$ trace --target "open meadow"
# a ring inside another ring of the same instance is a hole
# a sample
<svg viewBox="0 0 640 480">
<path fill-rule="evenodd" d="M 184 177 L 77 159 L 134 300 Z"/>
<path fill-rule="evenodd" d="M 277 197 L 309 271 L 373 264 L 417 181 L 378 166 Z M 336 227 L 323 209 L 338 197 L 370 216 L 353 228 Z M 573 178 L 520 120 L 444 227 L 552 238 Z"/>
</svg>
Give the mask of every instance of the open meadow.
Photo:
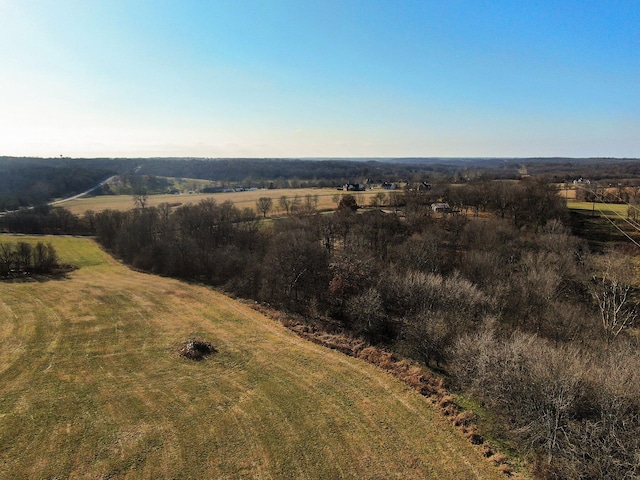
<svg viewBox="0 0 640 480">
<path fill-rule="evenodd" d="M 191 194 L 170 194 L 150 195 L 147 202 L 147 206 L 155 206 L 165 203 L 174 205 L 191 204 L 197 203 L 205 199 L 212 199 L 220 203 L 227 201 L 233 202 L 235 206 L 241 209 L 248 208 L 256 210 L 256 201 L 261 197 L 268 197 L 273 199 L 273 206 L 268 215 L 276 215 L 280 213 L 285 213 L 279 205 L 278 201 L 282 195 L 292 199 L 297 195 L 303 205 L 307 196 L 317 197 L 318 202 L 317 209 L 321 211 L 335 209 L 337 205 L 333 198 L 337 195 L 353 194 L 360 205 L 368 205 L 371 197 L 383 190 L 370 190 L 363 192 L 350 192 L 327 188 L 302 188 L 300 189 L 280 189 L 204 194 L 197 193 Z M 131 195 L 105 195 L 78 199 L 59 204 L 75 214 L 82 215 L 89 210 L 99 212 L 107 209 L 120 210 L 134 209 L 135 205 Z"/>
<path fill-rule="evenodd" d="M 80 267 L 63 278 L 0 282 L 0 479 L 59 478 L 253 478 L 274 479 L 298 478 L 498 479 L 503 475 L 420 395 L 386 373 L 367 364 L 303 340 L 252 309 L 208 288 L 132 271 L 106 254 L 90 239 L 66 237 L 0 237 L 0 241 L 52 241 L 62 261 Z M 177 354 L 182 343 L 193 336 L 211 342 L 218 352 L 202 362 L 189 361 Z"/>
</svg>

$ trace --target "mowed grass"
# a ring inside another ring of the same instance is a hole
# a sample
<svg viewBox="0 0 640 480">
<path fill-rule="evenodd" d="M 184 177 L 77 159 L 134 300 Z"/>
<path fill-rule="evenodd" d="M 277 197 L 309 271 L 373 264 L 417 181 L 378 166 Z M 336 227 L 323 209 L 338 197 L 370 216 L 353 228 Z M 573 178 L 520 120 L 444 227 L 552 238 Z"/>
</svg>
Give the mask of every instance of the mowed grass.
<svg viewBox="0 0 640 480">
<path fill-rule="evenodd" d="M 282 195 L 292 199 L 297 195 L 300 199 L 301 204 L 304 204 L 308 195 L 313 197 L 317 195 L 318 203 L 317 208 L 322 211 L 334 209 L 338 206 L 334 200 L 335 195 L 351 194 L 355 196 L 359 205 L 369 205 L 370 198 L 380 192 L 389 193 L 382 190 L 369 190 L 365 192 L 349 192 L 326 188 L 305 188 L 301 189 L 284 189 L 262 190 L 226 193 L 200 194 L 180 194 L 174 195 L 166 194 L 149 196 L 147 206 L 156 206 L 163 203 L 176 204 L 194 204 L 206 199 L 212 199 L 220 203 L 227 201 L 233 202 L 235 206 L 241 209 L 248 208 L 256 210 L 256 201 L 261 197 L 269 197 L 273 199 L 273 206 L 268 216 L 286 213 L 279 205 L 278 201 Z M 105 195 L 74 200 L 59 204 L 75 214 L 82 215 L 89 210 L 99 212 L 107 209 L 120 210 L 129 210 L 135 207 L 132 195 Z M 261 216 L 262 212 L 256 212 Z"/>
<path fill-rule="evenodd" d="M 603 215 L 615 218 L 628 218 L 628 211 L 629 207 L 625 204 L 596 203 L 588 202 L 580 202 L 570 201 L 566 204 L 569 209 L 587 212 L 593 212 L 597 215 Z"/>
<path fill-rule="evenodd" d="M 64 237 L 44 237 L 56 247 L 62 260 L 80 266 L 65 279 L 0 283 L 0 479 L 57 478 L 209 478 L 312 479 L 357 478 L 440 479 L 501 478 L 501 474 L 445 419 L 433 411 L 427 400 L 387 374 L 367 364 L 303 340 L 244 305 L 204 287 L 131 271 L 100 250 L 91 239 Z M 177 355 L 182 341 L 195 336 L 211 342 L 219 352 L 203 362 L 192 362 Z M 0 241 L 16 241 L 16 237 L 0 236 Z M 44 238 L 19 237 L 33 242 Z"/>
</svg>

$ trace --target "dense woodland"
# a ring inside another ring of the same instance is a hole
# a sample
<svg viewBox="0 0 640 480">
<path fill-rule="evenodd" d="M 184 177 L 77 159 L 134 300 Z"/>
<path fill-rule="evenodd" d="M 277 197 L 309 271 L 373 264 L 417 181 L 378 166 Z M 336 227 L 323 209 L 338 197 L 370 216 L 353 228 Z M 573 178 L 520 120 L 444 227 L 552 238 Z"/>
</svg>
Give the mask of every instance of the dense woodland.
<svg viewBox="0 0 640 480">
<path fill-rule="evenodd" d="M 354 335 L 413 358 L 443 372 L 452 387 L 472 397 L 494 417 L 494 432 L 531 460 L 540 478 L 640 478 L 640 362 L 636 324 L 638 293 L 633 269 L 637 253 L 621 247 L 594 254 L 584 240 L 572 234 L 564 200 L 546 179 L 529 178 L 518 182 L 478 181 L 447 187 L 389 193 L 376 201 L 394 209 L 359 209 L 353 197 L 345 196 L 334 215 L 319 215 L 311 204 L 298 206 L 281 219 L 264 221 L 259 208 L 240 210 L 231 203 L 206 200 L 196 205 L 148 207 L 127 211 L 107 211 L 78 218 L 59 208 L 48 208 L 5 217 L 3 228 L 94 234 L 104 247 L 135 268 L 222 287 L 229 292 L 299 314 L 314 327 Z M 435 200 L 449 201 L 454 213 L 436 215 L 429 206 Z"/>
<path fill-rule="evenodd" d="M 95 186 L 101 181 L 118 172 L 111 163 L 107 165 L 98 161 L 88 164 L 84 162 L 64 160 L 47 161 L 42 159 L 18 159 L 5 157 L 0 159 L 0 211 L 18 209 L 18 208 L 43 204 L 55 198 L 77 194 Z"/>
</svg>

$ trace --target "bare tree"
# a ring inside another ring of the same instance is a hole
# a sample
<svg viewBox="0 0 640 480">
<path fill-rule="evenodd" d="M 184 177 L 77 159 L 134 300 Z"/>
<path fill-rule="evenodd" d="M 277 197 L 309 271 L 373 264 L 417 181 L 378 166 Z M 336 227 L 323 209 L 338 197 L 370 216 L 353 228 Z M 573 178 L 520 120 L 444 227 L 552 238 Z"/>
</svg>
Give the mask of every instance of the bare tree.
<svg viewBox="0 0 640 480">
<path fill-rule="evenodd" d="M 263 213 L 263 218 L 266 218 L 266 214 L 271 210 L 273 203 L 273 202 L 272 198 L 268 197 L 260 197 L 256 203 L 256 206 L 259 212 Z"/>
<path fill-rule="evenodd" d="M 374 195 L 374 196 L 370 198 L 370 205 L 373 207 L 378 207 L 384 205 L 386 198 L 386 194 L 383 192 L 379 192 Z"/>
<path fill-rule="evenodd" d="M 374 287 L 347 299 L 345 313 L 350 323 L 351 329 L 364 336 L 373 339 L 378 332 L 384 329 L 385 318 L 382 300 L 378 291 Z"/>
<path fill-rule="evenodd" d="M 132 194 L 132 198 L 134 202 L 136 208 L 140 208 L 144 209 L 147 203 L 149 194 L 149 189 L 148 182 L 146 177 L 140 177 L 136 176 L 131 178 Z"/>
<path fill-rule="evenodd" d="M 568 435 L 580 403 L 581 388 L 585 381 L 586 362 L 579 351 L 573 348 L 554 348 L 547 342 L 534 335 L 517 332 L 506 338 L 498 338 L 493 331 L 493 326 L 491 321 L 477 332 L 461 337 L 456 343 L 453 358 L 453 369 L 459 382 L 470 385 L 472 391 L 488 403 L 500 407 L 509 419 L 514 435 L 532 446 L 545 457 L 544 462 L 548 468 L 557 456 L 565 454 L 570 450 Z M 559 478 L 579 478 L 572 475 Z"/>
<path fill-rule="evenodd" d="M 290 209 L 291 213 L 294 213 L 300 211 L 301 201 L 300 197 L 296 194 L 291 201 L 290 205 Z"/>
<path fill-rule="evenodd" d="M 13 244 L 7 243 L 0 243 L 0 274 L 7 274 L 11 271 L 15 264 L 17 260 L 17 255 Z"/>
<path fill-rule="evenodd" d="M 19 268 L 25 271 L 29 270 L 31 266 L 32 258 L 33 253 L 31 244 L 24 242 L 18 242 L 16 251 Z"/>
<path fill-rule="evenodd" d="M 49 273 L 57 263 L 56 253 L 51 243 L 46 245 L 42 242 L 38 242 L 33 249 L 33 265 L 36 272 L 43 273 Z"/>
<path fill-rule="evenodd" d="M 145 209 L 148 199 L 148 193 L 145 187 L 141 187 L 134 192 L 132 197 L 136 208 L 140 208 Z"/>
<path fill-rule="evenodd" d="M 593 297 L 596 301 L 599 310 L 601 323 L 607 346 L 618 337 L 620 333 L 634 324 L 638 314 L 637 302 L 633 301 L 632 295 L 633 291 L 633 286 L 631 282 L 633 272 L 631 259 L 623 256 L 609 256 L 604 260 L 602 273 L 593 277 L 593 282 L 591 292 Z"/>
<path fill-rule="evenodd" d="M 318 195 L 313 195 L 309 194 L 305 196 L 305 206 L 308 211 L 314 211 L 317 209 L 319 201 Z"/>
<path fill-rule="evenodd" d="M 284 195 L 279 198 L 279 206 L 288 214 L 290 213 L 293 202 L 290 198 L 285 195 Z"/>
<path fill-rule="evenodd" d="M 444 315 L 437 312 L 426 311 L 420 313 L 407 322 L 406 329 L 406 340 L 411 351 L 415 355 L 427 365 L 430 365 L 432 360 L 436 362 L 437 367 L 440 367 L 440 363 L 445 359 L 445 352 L 455 337 L 454 332 L 455 327 L 450 320 Z"/>
<path fill-rule="evenodd" d="M 399 207 L 403 205 L 405 202 L 404 194 L 402 192 L 398 192 L 392 191 L 393 192 L 389 192 L 388 199 L 390 204 L 394 207 L 394 211 L 397 213 L 399 209 Z"/>
<path fill-rule="evenodd" d="M 264 275 L 263 296 L 271 302 L 283 304 L 294 309 L 300 309 L 310 300 L 324 294 L 328 280 L 327 276 L 328 268 L 328 253 L 309 229 L 302 228 L 288 230 L 278 234 L 269 242 L 262 266 L 269 275 Z"/>
</svg>

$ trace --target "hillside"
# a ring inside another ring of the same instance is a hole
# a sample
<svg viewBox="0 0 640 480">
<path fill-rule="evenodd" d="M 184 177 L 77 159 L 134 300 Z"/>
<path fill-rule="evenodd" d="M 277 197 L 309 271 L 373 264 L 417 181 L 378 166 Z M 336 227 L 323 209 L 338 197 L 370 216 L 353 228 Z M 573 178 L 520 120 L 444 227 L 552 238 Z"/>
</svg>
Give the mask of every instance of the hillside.
<svg viewBox="0 0 640 480">
<path fill-rule="evenodd" d="M 0 478 L 426 478 L 434 479 L 502 478 L 498 471 L 446 420 L 435 413 L 425 399 L 385 373 L 356 360 L 302 340 L 251 309 L 207 288 L 131 271 L 102 252 L 90 239 L 51 238 L 62 260 L 80 267 L 64 279 L 0 283 Z M 182 359 L 177 352 L 182 342 L 194 336 L 209 340 L 218 352 L 202 363 Z"/>
</svg>

